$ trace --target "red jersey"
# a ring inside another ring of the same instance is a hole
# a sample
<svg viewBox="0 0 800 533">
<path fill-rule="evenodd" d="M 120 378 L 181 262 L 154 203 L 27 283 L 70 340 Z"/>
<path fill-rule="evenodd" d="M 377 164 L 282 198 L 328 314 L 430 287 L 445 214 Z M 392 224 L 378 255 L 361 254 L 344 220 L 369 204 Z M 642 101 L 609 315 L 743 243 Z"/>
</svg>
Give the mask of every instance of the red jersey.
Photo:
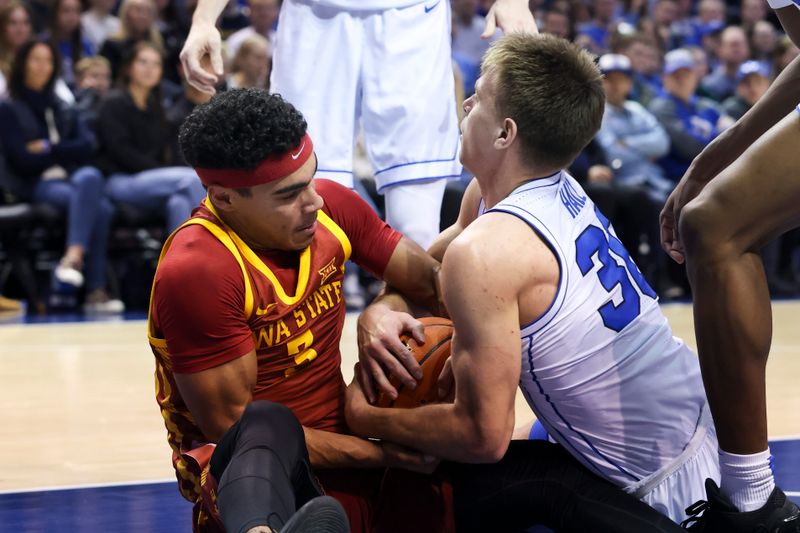
<svg viewBox="0 0 800 533">
<path fill-rule="evenodd" d="M 258 362 L 258 376 L 252 399 L 273 401 L 288 406 L 305 427 L 345 433 L 344 408 L 344 382 L 341 374 L 339 345 L 345 314 L 342 286 L 345 263 L 350 258 L 380 277 L 402 235 L 388 227 L 354 192 L 328 180 L 316 180 L 316 190 L 324 199 L 324 208 L 317 213 L 318 228 L 309 247 L 299 252 L 253 250 L 219 219 L 208 199 L 165 243 L 154 280 L 149 323 L 149 340 L 156 358 L 156 394 L 168 432 L 168 440 L 173 450 L 173 459 L 183 495 L 194 502 L 199 496 L 200 471 L 181 454 L 207 442 L 185 405 L 176 386 L 173 373 L 194 373 L 229 362 L 255 349 Z"/>
</svg>

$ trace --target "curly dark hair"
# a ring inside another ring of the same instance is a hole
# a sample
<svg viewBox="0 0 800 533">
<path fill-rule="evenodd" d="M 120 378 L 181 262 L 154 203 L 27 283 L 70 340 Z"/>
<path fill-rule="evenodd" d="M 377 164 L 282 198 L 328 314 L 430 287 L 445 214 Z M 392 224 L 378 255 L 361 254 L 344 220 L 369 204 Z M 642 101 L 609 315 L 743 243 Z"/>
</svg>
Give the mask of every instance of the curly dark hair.
<svg viewBox="0 0 800 533">
<path fill-rule="evenodd" d="M 186 160 L 192 167 L 248 170 L 254 168 L 267 157 L 284 154 L 299 144 L 307 129 L 307 122 L 296 109 L 279 95 L 258 89 L 237 89 L 219 93 L 211 101 L 196 108 L 181 126 L 179 135 L 180 145 Z"/>
</svg>

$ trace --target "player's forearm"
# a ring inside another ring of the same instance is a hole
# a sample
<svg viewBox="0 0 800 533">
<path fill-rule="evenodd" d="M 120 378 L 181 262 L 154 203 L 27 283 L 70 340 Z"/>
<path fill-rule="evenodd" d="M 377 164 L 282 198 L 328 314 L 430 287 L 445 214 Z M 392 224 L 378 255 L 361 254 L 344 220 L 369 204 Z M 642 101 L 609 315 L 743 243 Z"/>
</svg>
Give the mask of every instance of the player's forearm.
<svg viewBox="0 0 800 533">
<path fill-rule="evenodd" d="M 510 433 L 496 424 L 481 423 L 457 404 L 438 404 L 412 409 L 383 408 L 368 406 L 356 417 L 348 416 L 348 424 L 352 430 L 359 434 L 388 441 L 408 447 L 438 458 L 471 463 L 489 463 L 498 461 L 504 455 L 510 440 Z"/>
<path fill-rule="evenodd" d="M 384 459 L 382 451 L 379 446 L 362 438 L 303 427 L 310 461 L 313 468 L 370 468 L 384 466 Z"/>
<path fill-rule="evenodd" d="M 711 142 L 693 162 L 689 172 L 692 178 L 703 181 L 710 180 L 729 165 L 770 128 L 792 111 L 800 100 L 800 57 L 794 59 L 790 64 L 776 79 L 765 94 L 741 119 Z"/>
<path fill-rule="evenodd" d="M 227 0 L 199 0 L 199 1 L 193 15 L 193 25 L 206 25 L 215 26 L 218 18 L 227 4 Z"/>
</svg>

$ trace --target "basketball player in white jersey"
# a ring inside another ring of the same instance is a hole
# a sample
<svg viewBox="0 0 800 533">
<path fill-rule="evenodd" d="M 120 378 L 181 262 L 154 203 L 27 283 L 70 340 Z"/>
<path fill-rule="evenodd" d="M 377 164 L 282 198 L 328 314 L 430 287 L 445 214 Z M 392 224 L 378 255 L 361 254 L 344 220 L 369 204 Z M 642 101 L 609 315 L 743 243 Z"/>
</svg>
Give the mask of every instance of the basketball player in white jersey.
<svg viewBox="0 0 800 533">
<path fill-rule="evenodd" d="M 508 35 L 493 45 L 484 58 L 475 95 L 465 101 L 461 161 L 477 178 L 467 189 L 458 223 L 442 234 L 430 251 L 443 259 L 441 273 L 442 295 L 454 324 L 452 370 L 455 380 L 455 402 L 406 410 L 371 407 L 357 381 L 351 387 L 347 422 L 361 435 L 387 439 L 443 458 L 469 462 L 492 462 L 503 456 L 512 435 L 517 384 L 549 434 L 588 469 L 632 493 L 677 522 L 685 518 L 685 509 L 704 495 L 704 479 L 718 479 L 717 443 L 702 384 L 697 357 L 681 340 L 674 338 L 653 292 L 616 236 L 610 224 L 565 169 L 599 129 L 605 105 L 600 73 L 589 54 L 557 37 Z M 370 379 L 383 380 L 373 354 L 361 358 Z"/>
<path fill-rule="evenodd" d="M 781 73 L 758 103 L 731 128 L 722 133 L 695 159 L 661 212 L 662 246 L 676 262 L 685 262 L 692 287 L 697 343 L 708 398 L 719 437 L 720 449 L 721 487 L 709 486 L 708 497 L 709 509 L 703 516 L 705 531 L 753 531 L 800 532 L 800 510 L 775 486 L 768 443 L 765 385 L 765 371 L 771 340 L 771 301 L 759 252 L 763 245 L 789 229 L 800 226 L 800 158 L 796 157 L 800 142 L 800 58 L 796 59 Z M 790 0 L 768 0 L 793 42 L 800 45 L 800 9 Z"/>
<path fill-rule="evenodd" d="M 427 248 L 438 234 L 441 204 L 447 179 L 460 177 L 461 165 L 457 157 L 459 140 L 451 54 L 451 13 L 449 0 L 283 0 L 275 43 L 270 89 L 296 106 L 308 120 L 310 134 L 320 141 L 318 177 L 331 179 L 353 188 L 352 162 L 354 141 L 361 120 L 366 148 L 375 171 L 377 190 L 385 196 L 386 218 L 393 227 Z M 200 0 L 193 17 L 193 24 L 181 56 L 189 81 L 202 90 L 211 91 L 222 73 L 219 34 L 214 24 L 228 0 Z M 496 24 L 506 31 L 538 31 L 526 0 L 498 0 L 487 18 L 486 36 L 492 36 Z M 200 62 L 206 54 L 210 55 L 212 71 L 201 69 Z"/>
</svg>

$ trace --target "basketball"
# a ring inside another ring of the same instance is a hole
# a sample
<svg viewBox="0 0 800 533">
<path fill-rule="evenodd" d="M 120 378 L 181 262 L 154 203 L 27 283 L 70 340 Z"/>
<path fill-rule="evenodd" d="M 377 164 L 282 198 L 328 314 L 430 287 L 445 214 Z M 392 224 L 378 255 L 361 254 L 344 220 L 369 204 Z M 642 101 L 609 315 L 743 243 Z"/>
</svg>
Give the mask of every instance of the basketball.
<svg viewBox="0 0 800 533">
<path fill-rule="evenodd" d="M 423 370 L 423 377 L 417 384 L 415 389 L 406 388 L 395 378 L 390 379 L 391 384 L 398 390 L 398 396 L 396 400 L 392 400 L 388 395 L 381 393 L 376 404 L 381 407 L 412 408 L 431 403 L 439 403 L 437 387 L 437 380 L 451 352 L 451 344 L 453 333 L 453 325 L 449 319 L 438 317 L 425 317 L 418 320 L 423 324 L 425 335 L 425 342 L 421 345 L 412 337 L 406 335 L 400 336 L 403 342 L 413 354 Z"/>
</svg>

